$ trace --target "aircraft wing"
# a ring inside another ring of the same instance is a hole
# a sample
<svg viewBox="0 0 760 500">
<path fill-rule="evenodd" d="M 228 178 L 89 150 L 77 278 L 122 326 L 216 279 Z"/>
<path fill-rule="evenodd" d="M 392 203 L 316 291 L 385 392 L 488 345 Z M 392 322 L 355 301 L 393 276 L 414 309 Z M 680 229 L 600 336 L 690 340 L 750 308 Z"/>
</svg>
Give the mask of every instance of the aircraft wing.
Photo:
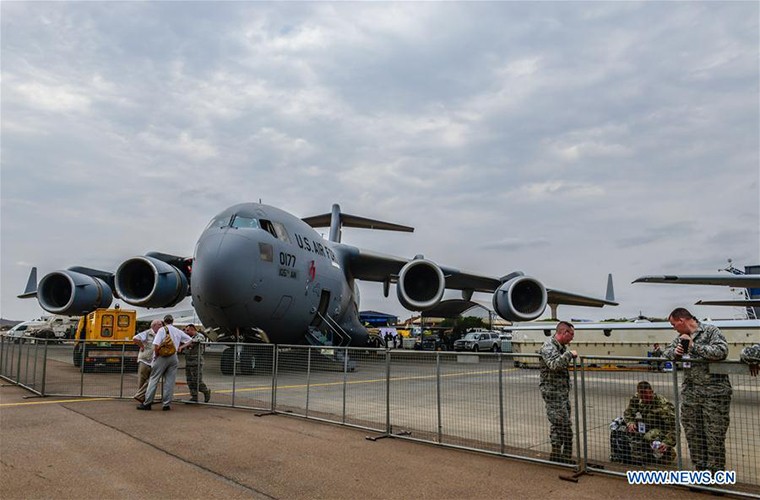
<svg viewBox="0 0 760 500">
<path fill-rule="evenodd" d="M 547 288 L 548 302 L 550 304 L 555 304 L 570 305 L 588 307 L 602 307 L 606 305 L 618 306 L 617 302 L 609 300 L 576 294 L 559 290 Z"/>
<path fill-rule="evenodd" d="M 340 246 L 348 252 L 347 264 L 351 275 L 356 279 L 367 281 L 395 283 L 402 267 L 413 259 L 392 256 L 345 245 Z M 445 278 L 446 289 L 491 293 L 495 292 L 511 275 L 503 278 L 497 278 L 467 273 L 454 268 L 440 266 Z M 606 305 L 619 305 L 613 301 L 547 288 L 548 304 L 574 305 L 592 307 L 602 307 Z"/>
<path fill-rule="evenodd" d="M 382 282 L 388 281 L 392 283 L 397 282 L 398 275 L 402 267 L 413 259 L 398 257 L 348 246 L 343 244 L 342 248 L 347 248 L 349 252 L 348 262 L 351 275 L 356 279 L 367 281 Z M 489 293 L 495 291 L 501 283 L 500 279 L 465 273 L 453 268 L 442 267 L 441 268 L 445 276 L 447 289 L 462 290 L 470 290 Z"/>
<path fill-rule="evenodd" d="M 742 288 L 755 288 L 760 287 L 760 275 L 654 275 L 650 276 L 642 276 L 633 281 L 633 283 L 662 283 L 677 284 L 700 285 L 718 285 Z"/>
<path fill-rule="evenodd" d="M 745 300 L 700 300 L 695 303 L 697 305 L 711 305 L 726 306 L 749 307 L 760 307 L 760 299 L 747 299 Z"/>
</svg>

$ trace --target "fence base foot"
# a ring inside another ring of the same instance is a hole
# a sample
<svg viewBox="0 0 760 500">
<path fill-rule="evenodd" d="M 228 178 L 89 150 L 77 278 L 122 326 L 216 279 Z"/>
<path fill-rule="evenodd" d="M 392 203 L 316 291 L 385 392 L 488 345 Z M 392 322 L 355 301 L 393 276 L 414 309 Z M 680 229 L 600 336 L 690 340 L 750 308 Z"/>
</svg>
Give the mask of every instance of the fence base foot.
<svg viewBox="0 0 760 500">
<path fill-rule="evenodd" d="M 269 412 L 255 413 L 254 416 L 259 417 L 271 415 L 276 415 L 277 413 L 273 411 L 267 411 Z"/>
<path fill-rule="evenodd" d="M 366 440 L 375 441 L 385 438 L 389 438 L 393 436 L 392 435 L 387 433 L 385 433 L 379 436 L 365 436 L 365 438 Z"/>
<path fill-rule="evenodd" d="M 578 483 L 578 478 L 584 475 L 591 475 L 588 471 L 584 470 L 582 471 L 578 471 L 571 475 L 560 475 L 558 476 L 560 480 L 568 481 L 571 482 Z"/>
<path fill-rule="evenodd" d="M 385 433 L 379 436 L 365 436 L 366 441 L 367 440 L 374 441 L 380 440 L 378 439 L 388 438 L 396 436 L 410 436 L 412 433 L 409 431 L 401 431 L 399 432 L 394 434 L 390 433 Z"/>
</svg>

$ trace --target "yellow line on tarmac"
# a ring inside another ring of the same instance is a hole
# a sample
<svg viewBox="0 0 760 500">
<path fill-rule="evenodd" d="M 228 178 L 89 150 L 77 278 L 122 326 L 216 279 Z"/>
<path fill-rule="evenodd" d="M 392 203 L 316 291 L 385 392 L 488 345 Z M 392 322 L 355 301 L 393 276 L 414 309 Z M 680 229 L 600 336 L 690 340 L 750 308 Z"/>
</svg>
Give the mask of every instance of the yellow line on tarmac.
<svg viewBox="0 0 760 500">
<path fill-rule="evenodd" d="M 103 397 L 101 398 L 84 398 L 64 400 L 49 400 L 28 402 L 12 403 L 4 403 L 0 404 L 0 407 L 11 407 L 15 406 L 36 405 L 51 404 L 64 403 L 81 402 L 102 401 L 115 400 L 118 398 L 108 397 Z"/>
<path fill-rule="evenodd" d="M 0 407 L 7 407 L 31 405 L 53 404 L 60 403 L 100 401 L 115 400 L 119 398 L 109 397 L 101 398 L 85 398 L 65 400 L 45 401 L 38 401 L 18 403 L 1 403 Z M 484 371 L 442 374 L 441 378 L 478 375 L 498 373 L 498 370 L 482 370 Z M 422 375 L 420 376 L 392 377 L 389 381 L 394 382 L 410 380 L 434 379 L 438 375 Z M 271 390 L 271 385 L 248 388 L 236 388 L 234 393 L 262 391 L 267 390 Z M 375 379 L 349 381 L 345 382 L 348 385 L 367 384 L 385 382 L 385 378 Z M 309 384 L 310 388 L 335 386 L 343 384 L 343 381 L 330 382 Z M 297 385 L 277 386 L 277 390 L 288 389 L 302 389 L 307 387 L 307 384 L 295 384 Z M 226 389 L 224 390 L 215 390 L 212 392 L 223 394 L 228 393 L 232 393 L 233 389 Z M 511 368 L 502 370 L 504 372 L 517 370 L 517 368 Z M 174 395 L 181 396 L 190 395 L 188 393 L 178 393 Z"/>
<path fill-rule="evenodd" d="M 484 371 L 445 374 L 441 375 L 441 378 L 498 373 L 498 370 L 482 370 Z M 410 380 L 416 380 L 436 378 L 436 375 L 424 375 L 420 376 L 392 377 L 389 381 L 394 382 Z M 373 383 L 386 382 L 384 377 L 379 379 L 374 379 L 350 381 L 345 382 L 348 385 L 365 384 Z M 267 390 L 271 390 L 271 385 L 269 386 L 262 386 L 250 388 L 236 388 L 235 393 L 260 391 Z M 344 381 L 338 381 L 334 382 L 316 383 L 309 384 L 310 388 L 321 387 L 326 387 L 342 385 Z M 307 384 L 295 384 L 297 385 L 278 386 L 277 390 L 286 389 L 302 389 L 307 387 Z M 232 389 L 215 390 L 216 393 L 233 393 Z M 517 368 L 511 368 L 502 370 L 504 372 L 517 370 Z"/>
</svg>

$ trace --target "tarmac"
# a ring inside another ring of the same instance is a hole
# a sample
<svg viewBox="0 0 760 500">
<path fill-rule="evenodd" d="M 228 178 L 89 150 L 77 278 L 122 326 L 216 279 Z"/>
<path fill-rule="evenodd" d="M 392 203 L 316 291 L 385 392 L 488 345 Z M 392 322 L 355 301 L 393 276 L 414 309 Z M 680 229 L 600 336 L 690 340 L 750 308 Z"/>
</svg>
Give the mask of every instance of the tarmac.
<svg viewBox="0 0 760 500">
<path fill-rule="evenodd" d="M 573 474 L 569 469 L 395 439 L 367 440 L 367 431 L 282 415 L 257 416 L 253 411 L 202 405 L 172 404 L 172 411 L 163 412 L 157 404 L 151 412 L 137 412 L 134 401 L 105 398 L 33 398 L 28 391 L 13 385 L 1 385 L 0 390 L 0 499 L 66 498 L 155 498 L 400 499 L 589 498 L 666 499 L 707 498 L 706 494 L 673 487 L 628 484 L 624 478 L 584 474 L 576 483 L 559 479 Z"/>
</svg>

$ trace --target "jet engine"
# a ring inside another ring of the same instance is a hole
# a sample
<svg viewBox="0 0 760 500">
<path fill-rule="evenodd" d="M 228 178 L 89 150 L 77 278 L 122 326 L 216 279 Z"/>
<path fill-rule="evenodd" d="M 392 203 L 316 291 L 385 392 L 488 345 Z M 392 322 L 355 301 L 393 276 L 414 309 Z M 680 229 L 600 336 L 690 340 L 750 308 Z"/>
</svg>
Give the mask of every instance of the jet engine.
<svg viewBox="0 0 760 500">
<path fill-rule="evenodd" d="M 503 318 L 509 321 L 529 321 L 535 319 L 542 314 L 547 304 L 547 292 L 543 284 L 534 278 L 520 275 L 504 282 L 495 292 L 493 298 L 493 308 Z"/>
<path fill-rule="evenodd" d="M 167 307 L 175 305 L 187 296 L 189 288 L 188 279 L 180 269 L 154 257 L 146 256 L 140 256 L 129 259 L 120 265 L 115 274 L 115 285 L 118 295 L 126 302 L 133 305 L 150 308 Z"/>
<path fill-rule="evenodd" d="M 400 302 L 406 309 L 418 311 L 429 309 L 437 305 L 441 300 L 445 290 L 445 279 L 442 271 L 438 265 L 426 259 L 415 259 L 404 265 L 399 274 L 397 286 L 397 295 Z"/>
<path fill-rule="evenodd" d="M 96 277 L 69 270 L 63 270 L 49 273 L 41 279 L 37 288 L 37 298 L 41 307 L 50 313 L 64 315 L 82 315 L 87 314 L 97 308 L 104 308 L 109 307 L 113 299 L 113 293 L 110 286 L 104 281 Z"/>
</svg>

